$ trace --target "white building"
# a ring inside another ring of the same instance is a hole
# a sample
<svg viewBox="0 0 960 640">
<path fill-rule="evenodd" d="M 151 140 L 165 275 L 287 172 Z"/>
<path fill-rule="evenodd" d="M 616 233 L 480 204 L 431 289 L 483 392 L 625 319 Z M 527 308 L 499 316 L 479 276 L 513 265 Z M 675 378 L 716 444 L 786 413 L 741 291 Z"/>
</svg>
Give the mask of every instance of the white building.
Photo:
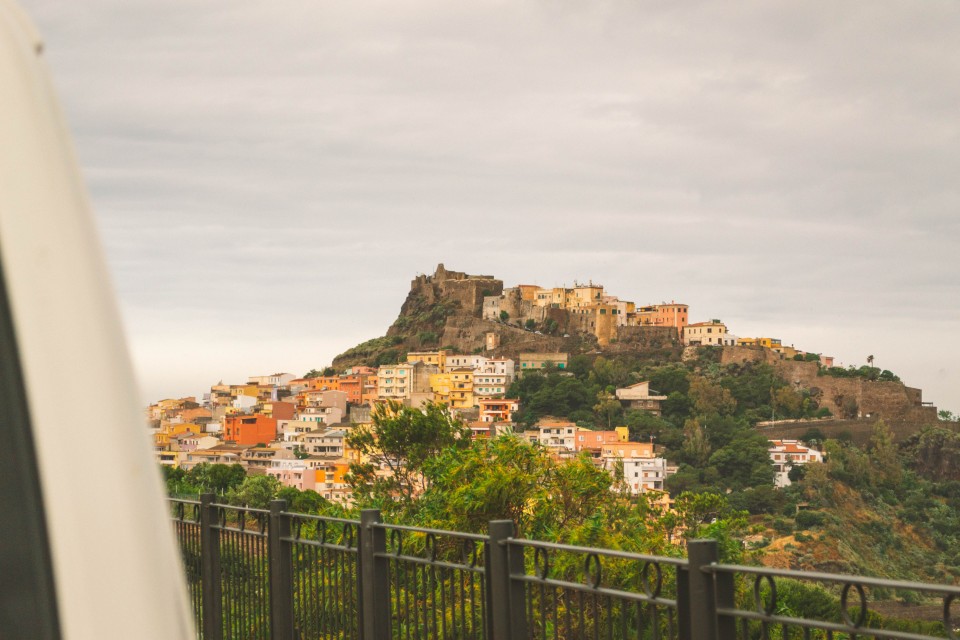
<svg viewBox="0 0 960 640">
<path fill-rule="evenodd" d="M 823 454 L 818 450 L 808 447 L 796 440 L 770 440 L 771 446 L 768 450 L 774 465 L 775 473 L 775 487 L 787 487 L 792 483 L 788 476 L 791 468 L 814 462 L 823 462 Z"/>
<path fill-rule="evenodd" d="M 537 425 L 539 429 L 539 440 L 540 444 L 550 449 L 557 450 L 566 450 L 572 452 L 576 451 L 576 438 L 578 428 L 575 423 L 569 422 L 542 422 Z"/>
<path fill-rule="evenodd" d="M 729 334 L 727 328 L 724 323 L 717 319 L 713 319 L 708 322 L 689 324 L 683 328 L 683 341 L 685 345 L 731 346 L 736 344 L 737 338 Z"/>
<path fill-rule="evenodd" d="M 255 384 L 259 386 L 269 387 L 270 386 L 287 386 L 292 380 L 297 379 L 295 375 L 288 373 L 276 373 L 271 375 L 261 376 L 250 376 L 248 379 L 248 384 Z"/>
</svg>

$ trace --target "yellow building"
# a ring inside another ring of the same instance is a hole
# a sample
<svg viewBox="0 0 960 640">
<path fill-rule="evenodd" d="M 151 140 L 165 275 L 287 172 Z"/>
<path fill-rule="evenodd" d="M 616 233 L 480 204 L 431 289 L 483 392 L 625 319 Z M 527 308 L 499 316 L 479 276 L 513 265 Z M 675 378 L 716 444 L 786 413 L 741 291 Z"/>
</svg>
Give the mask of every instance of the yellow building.
<svg viewBox="0 0 960 640">
<path fill-rule="evenodd" d="M 171 437 L 183 435 L 188 433 L 199 434 L 203 433 L 203 429 L 199 425 L 192 423 L 179 423 L 175 424 L 167 423 L 163 423 L 160 430 L 154 434 L 154 444 L 157 449 L 164 449 L 169 446 Z"/>
<path fill-rule="evenodd" d="M 739 346 L 758 346 L 770 349 L 778 348 L 782 346 L 780 339 L 765 337 L 758 337 L 756 338 L 742 338 L 738 339 L 737 344 Z"/>
<path fill-rule="evenodd" d="M 435 374 L 430 377 L 430 385 L 434 395 L 434 402 L 443 403 L 453 409 L 463 409 L 475 407 L 474 384 L 474 370 L 467 368 L 459 368 L 443 373 Z"/>
<path fill-rule="evenodd" d="M 254 384 L 247 384 L 243 385 L 230 385 L 230 392 L 232 397 L 242 396 L 259 397 L 260 389 L 258 385 Z"/>
<path fill-rule="evenodd" d="M 439 370 L 444 371 L 446 359 L 451 350 L 442 349 L 437 351 L 411 352 L 407 353 L 407 363 L 423 362 L 424 364 L 437 366 Z"/>
</svg>

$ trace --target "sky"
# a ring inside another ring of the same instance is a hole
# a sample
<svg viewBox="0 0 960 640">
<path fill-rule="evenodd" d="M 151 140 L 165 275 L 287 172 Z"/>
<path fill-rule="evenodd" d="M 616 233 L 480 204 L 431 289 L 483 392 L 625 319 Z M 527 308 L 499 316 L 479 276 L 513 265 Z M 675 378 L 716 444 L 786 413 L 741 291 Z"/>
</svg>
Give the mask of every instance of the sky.
<svg viewBox="0 0 960 640">
<path fill-rule="evenodd" d="M 674 300 L 689 304 L 692 322 L 720 317 L 737 336 L 767 336 L 859 366 L 871 355 L 941 408 L 960 412 L 960 43 L 960 2 L 669 2 L 642 0 L 389 1 L 197 0 L 20 0 L 47 42 L 45 51 L 91 195 L 145 401 L 201 394 L 212 384 L 280 371 L 302 374 L 362 340 L 382 335 L 396 316 L 414 277 L 437 266 L 550 287 L 593 279 L 614 294 L 642 305 Z"/>
</svg>

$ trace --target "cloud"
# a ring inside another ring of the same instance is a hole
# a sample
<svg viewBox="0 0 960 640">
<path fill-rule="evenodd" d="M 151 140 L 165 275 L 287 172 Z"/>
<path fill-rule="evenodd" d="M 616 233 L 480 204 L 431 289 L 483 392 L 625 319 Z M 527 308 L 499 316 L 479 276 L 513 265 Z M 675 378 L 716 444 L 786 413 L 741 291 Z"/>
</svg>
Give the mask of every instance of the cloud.
<svg viewBox="0 0 960 640">
<path fill-rule="evenodd" d="M 393 320 L 413 275 L 444 261 L 447 266 L 548 285 L 592 278 L 638 303 L 683 298 L 696 318 L 728 317 L 734 331 L 773 334 L 815 351 L 828 348 L 853 363 L 868 349 L 938 402 L 960 410 L 960 378 L 950 365 L 946 338 L 959 330 L 960 126 L 955 115 L 960 99 L 960 6 L 949 3 L 767 3 L 507 2 L 448 3 L 435 1 L 323 3 L 227 1 L 22 0 L 39 25 L 91 190 L 144 384 L 151 396 L 178 394 L 177 362 L 191 360 L 193 387 L 227 374 L 239 377 L 286 359 L 302 367 L 321 365 L 364 335 L 378 335 Z M 249 356 L 232 358 L 229 372 L 217 361 L 225 348 Z"/>
</svg>

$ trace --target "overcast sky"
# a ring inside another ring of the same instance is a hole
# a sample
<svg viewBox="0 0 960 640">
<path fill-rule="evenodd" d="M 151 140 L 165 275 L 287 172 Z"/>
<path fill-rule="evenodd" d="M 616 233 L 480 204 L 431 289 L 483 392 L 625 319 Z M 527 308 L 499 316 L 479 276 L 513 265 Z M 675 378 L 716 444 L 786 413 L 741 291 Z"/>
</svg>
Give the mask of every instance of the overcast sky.
<svg viewBox="0 0 960 640">
<path fill-rule="evenodd" d="M 674 299 L 689 304 L 692 321 L 722 318 L 737 336 L 765 335 L 860 366 L 870 354 L 942 408 L 960 411 L 960 8 L 954 0 L 918 2 L 677 2 L 574 0 L 496 2 L 225 0 L 20 0 L 38 25 L 92 195 L 146 400 L 201 393 L 212 383 L 279 371 L 301 374 L 364 339 L 381 335 L 396 316 L 412 277 L 437 265 L 546 287 L 593 279 L 614 294 L 644 304 Z"/>
</svg>

